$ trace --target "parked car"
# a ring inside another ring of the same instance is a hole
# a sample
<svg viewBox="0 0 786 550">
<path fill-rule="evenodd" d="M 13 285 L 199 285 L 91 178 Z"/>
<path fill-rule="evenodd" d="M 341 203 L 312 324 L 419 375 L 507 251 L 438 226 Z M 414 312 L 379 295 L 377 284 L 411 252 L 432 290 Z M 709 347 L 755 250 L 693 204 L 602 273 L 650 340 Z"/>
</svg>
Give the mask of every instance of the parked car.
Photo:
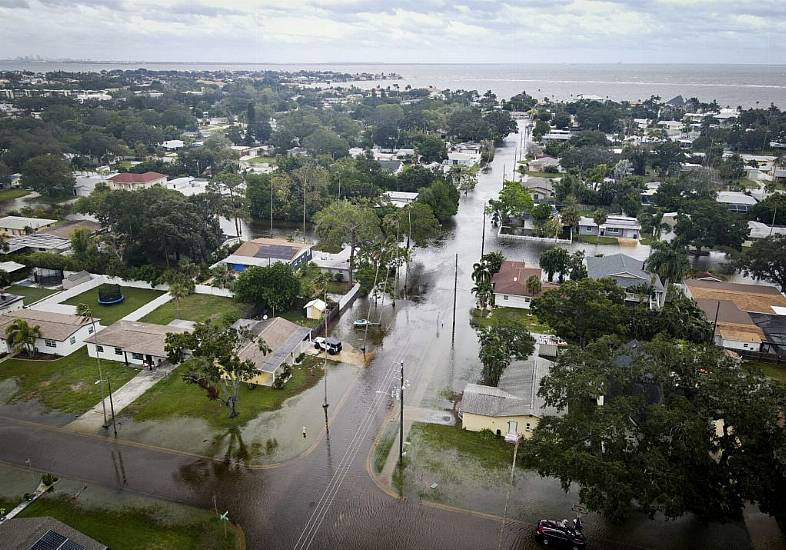
<svg viewBox="0 0 786 550">
<path fill-rule="evenodd" d="M 332 337 L 324 338 L 326 337 L 317 337 L 313 340 L 314 342 L 314 347 L 319 350 L 327 351 L 328 354 L 334 355 L 340 353 L 342 350 L 342 342 L 336 338 Z"/>
<path fill-rule="evenodd" d="M 570 548 L 573 550 L 584 550 L 586 546 L 586 540 L 581 530 L 581 523 L 579 519 L 572 522 L 565 520 L 560 521 L 543 519 L 538 522 L 535 535 L 536 541 L 544 545 L 551 545 L 561 548 Z"/>
</svg>

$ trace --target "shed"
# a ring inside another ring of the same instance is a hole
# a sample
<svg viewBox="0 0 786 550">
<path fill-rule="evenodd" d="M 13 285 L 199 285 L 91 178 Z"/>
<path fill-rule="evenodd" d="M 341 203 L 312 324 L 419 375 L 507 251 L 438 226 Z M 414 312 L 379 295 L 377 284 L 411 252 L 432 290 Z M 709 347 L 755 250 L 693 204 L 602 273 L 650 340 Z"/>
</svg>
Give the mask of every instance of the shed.
<svg viewBox="0 0 786 550">
<path fill-rule="evenodd" d="M 326 302 L 322 300 L 317 298 L 312 300 L 306 304 L 305 304 L 304 308 L 306 311 L 306 317 L 309 319 L 322 319 L 327 306 Z"/>
</svg>

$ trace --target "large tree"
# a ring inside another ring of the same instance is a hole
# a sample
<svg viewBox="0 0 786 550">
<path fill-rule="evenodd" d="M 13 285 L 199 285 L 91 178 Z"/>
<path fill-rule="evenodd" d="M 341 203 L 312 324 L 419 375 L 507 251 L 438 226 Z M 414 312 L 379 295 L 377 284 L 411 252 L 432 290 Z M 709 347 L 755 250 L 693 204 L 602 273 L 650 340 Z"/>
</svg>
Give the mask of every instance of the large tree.
<svg viewBox="0 0 786 550">
<path fill-rule="evenodd" d="M 613 339 L 602 339 L 584 348 L 572 347 L 561 356 L 543 381 L 539 393 L 549 405 L 560 409 L 564 415 L 543 417 L 531 437 L 521 448 L 523 463 L 543 475 L 558 478 L 566 491 L 572 485 L 579 485 L 578 498 L 590 511 L 600 512 L 613 521 L 623 520 L 637 509 L 653 517 L 658 512 L 671 519 L 689 512 L 706 521 L 739 521 L 744 507 L 751 501 L 769 514 L 783 513 L 786 508 L 781 495 L 786 488 L 786 434 L 782 420 L 783 386 L 743 369 L 722 350 L 711 345 L 694 345 L 659 339 L 649 343 L 624 345 Z"/>
<path fill-rule="evenodd" d="M 47 196 L 56 196 L 73 195 L 75 183 L 70 164 L 59 155 L 47 154 L 34 157 L 26 161 L 22 168 L 21 184 Z"/>
<path fill-rule="evenodd" d="M 661 279 L 667 291 L 670 283 L 679 283 L 688 272 L 690 268 L 687 252 L 684 247 L 677 242 L 655 241 L 651 246 L 651 252 L 645 263 L 646 269 L 658 275 Z"/>
<path fill-rule="evenodd" d="M 556 334 L 567 341 L 582 345 L 608 334 L 619 334 L 624 332 L 625 312 L 625 291 L 611 279 L 603 279 L 597 280 L 585 278 L 578 281 L 566 281 L 557 288 L 545 292 L 532 302 L 532 309 L 540 321 L 551 327 Z"/>
<path fill-rule="evenodd" d="M 546 273 L 548 281 L 552 282 L 555 274 L 558 274 L 559 282 L 563 281 L 565 276 L 570 270 L 570 255 L 567 250 L 561 247 L 556 246 L 546 250 L 540 255 L 539 262 L 541 269 Z"/>
<path fill-rule="evenodd" d="M 204 389 L 210 399 L 220 399 L 227 408 L 230 418 L 238 417 L 237 402 L 241 384 L 250 380 L 260 373 L 254 361 L 240 359 L 239 354 L 242 348 L 248 345 L 254 345 L 264 356 L 272 350 L 263 339 L 251 335 L 248 331 L 231 327 L 223 327 L 213 323 L 197 323 L 192 332 L 167 334 L 165 348 L 169 359 L 174 363 L 180 363 L 188 354 L 185 364 L 189 367 L 183 378 L 186 382 L 196 384 Z"/>
<path fill-rule="evenodd" d="M 315 230 L 320 240 L 321 244 L 330 249 L 340 250 L 345 243 L 350 246 L 350 283 L 351 285 L 355 264 L 355 250 L 363 242 L 376 240 L 381 237 L 381 232 L 379 218 L 370 206 L 353 203 L 347 200 L 339 200 L 331 203 L 325 208 L 318 212 L 315 218 Z"/>
<path fill-rule="evenodd" d="M 760 280 L 768 280 L 778 285 L 782 291 L 786 291 L 786 235 L 774 235 L 763 239 L 756 240 L 749 249 L 745 250 L 737 262 L 737 267 L 747 275 Z"/>
<path fill-rule="evenodd" d="M 428 204 L 418 202 L 413 202 L 385 216 L 383 223 L 386 233 L 390 236 L 401 238 L 407 236 L 407 248 L 412 241 L 418 246 L 423 247 L 441 234 L 441 226 Z"/>
<path fill-rule="evenodd" d="M 422 202 L 430 206 L 434 214 L 440 222 L 445 222 L 457 213 L 460 194 L 456 188 L 440 179 L 438 179 L 432 182 L 430 186 L 419 189 L 417 201 Z"/>
<path fill-rule="evenodd" d="M 272 309 L 274 316 L 276 311 L 284 312 L 290 308 L 300 291 L 300 281 L 288 264 L 277 262 L 268 267 L 262 267 L 252 266 L 247 268 L 237 277 L 234 287 L 235 299 L 240 302 L 253 304 Z"/>
<path fill-rule="evenodd" d="M 739 250 L 747 237 L 748 229 L 746 220 L 730 212 L 722 205 L 711 200 L 691 201 L 679 214 L 675 230 L 678 239 L 681 244 L 693 246 L 699 254 L 704 249 L 711 249 L 716 247 Z"/>
</svg>

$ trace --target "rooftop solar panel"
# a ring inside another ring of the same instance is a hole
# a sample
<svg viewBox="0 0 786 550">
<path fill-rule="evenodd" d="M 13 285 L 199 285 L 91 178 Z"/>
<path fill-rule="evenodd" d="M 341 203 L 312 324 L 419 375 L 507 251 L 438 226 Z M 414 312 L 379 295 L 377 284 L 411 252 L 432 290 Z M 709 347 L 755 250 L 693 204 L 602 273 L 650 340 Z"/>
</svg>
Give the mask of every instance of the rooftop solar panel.
<svg viewBox="0 0 786 550">
<path fill-rule="evenodd" d="M 32 547 L 31 545 L 30 550 L 85 550 L 83 546 L 54 531 L 48 530 Z"/>
<path fill-rule="evenodd" d="M 290 260 L 294 257 L 296 250 L 294 247 L 285 245 L 270 245 L 266 244 L 261 246 L 255 255 L 255 257 L 262 258 L 273 258 Z"/>
</svg>

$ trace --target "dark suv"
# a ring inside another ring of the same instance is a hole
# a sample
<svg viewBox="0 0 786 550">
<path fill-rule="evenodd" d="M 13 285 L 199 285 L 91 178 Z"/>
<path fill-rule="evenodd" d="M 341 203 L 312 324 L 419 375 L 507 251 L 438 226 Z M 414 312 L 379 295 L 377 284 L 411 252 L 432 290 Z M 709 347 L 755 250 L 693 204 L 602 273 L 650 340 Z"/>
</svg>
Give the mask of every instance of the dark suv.
<svg viewBox="0 0 786 550">
<path fill-rule="evenodd" d="M 586 540 L 583 534 L 575 522 L 547 520 L 540 520 L 537 526 L 535 536 L 536 541 L 544 545 L 553 545 L 560 548 L 570 548 L 573 550 L 584 550 L 586 546 Z"/>
</svg>

